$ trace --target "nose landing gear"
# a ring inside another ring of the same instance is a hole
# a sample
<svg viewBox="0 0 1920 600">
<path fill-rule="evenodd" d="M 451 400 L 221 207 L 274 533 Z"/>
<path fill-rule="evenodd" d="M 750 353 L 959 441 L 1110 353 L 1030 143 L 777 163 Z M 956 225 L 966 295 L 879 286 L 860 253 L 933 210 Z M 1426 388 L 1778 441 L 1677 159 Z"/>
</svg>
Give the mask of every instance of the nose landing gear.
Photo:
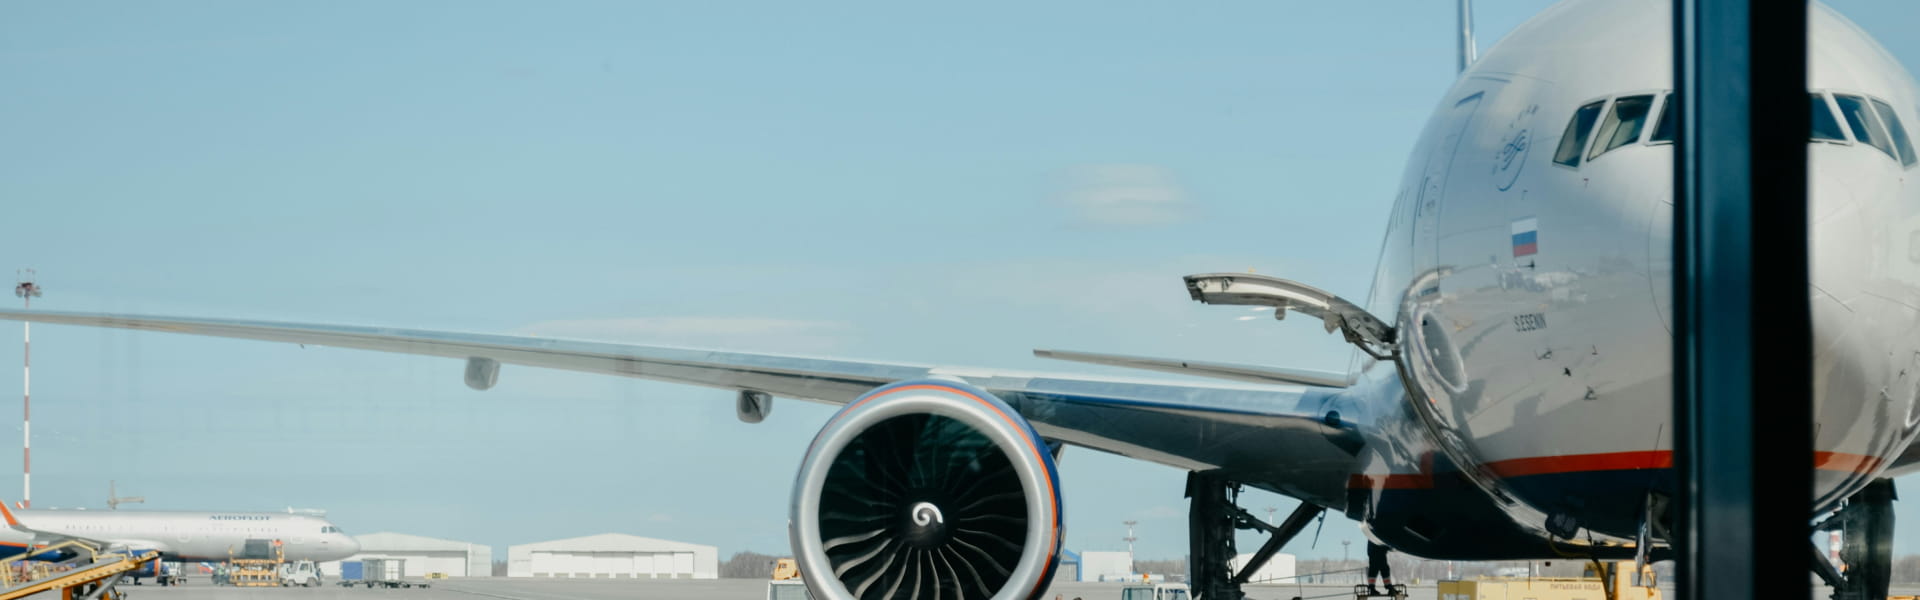
<svg viewBox="0 0 1920 600">
<path fill-rule="evenodd" d="M 1303 502 L 1279 526 L 1269 524 L 1236 505 L 1240 485 L 1215 472 L 1189 472 L 1186 494 L 1191 500 L 1189 529 L 1190 541 L 1190 585 L 1195 600 L 1242 600 L 1246 597 L 1241 588 L 1284 545 L 1304 530 L 1325 508 Z M 1236 573 L 1230 563 L 1236 556 L 1234 534 L 1236 529 L 1252 529 L 1266 532 L 1271 536 Z"/>
<path fill-rule="evenodd" d="M 1845 568 L 1833 564 L 1817 546 L 1812 547 L 1814 571 L 1833 591 L 1833 600 L 1882 600 L 1887 598 L 1891 572 L 1894 517 L 1892 502 L 1897 498 L 1892 479 L 1877 479 L 1848 499 L 1837 513 L 1814 527 L 1816 531 L 1838 531 L 1843 537 L 1839 557 Z"/>
</svg>

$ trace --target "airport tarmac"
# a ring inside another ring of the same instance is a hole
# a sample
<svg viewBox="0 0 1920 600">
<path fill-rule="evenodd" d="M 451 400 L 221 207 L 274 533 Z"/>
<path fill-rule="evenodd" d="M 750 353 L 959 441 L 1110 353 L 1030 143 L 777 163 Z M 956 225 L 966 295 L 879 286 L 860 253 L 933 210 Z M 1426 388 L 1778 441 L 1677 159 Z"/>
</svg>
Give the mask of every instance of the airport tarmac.
<svg viewBox="0 0 1920 600">
<path fill-rule="evenodd" d="M 133 600 L 208 598 L 228 600 L 471 600 L 492 598 L 498 600 L 757 600 L 765 598 L 767 581 L 754 579 L 674 580 L 545 579 L 492 577 L 441 580 L 424 589 L 383 589 L 345 588 L 333 584 L 316 588 L 240 588 L 208 585 L 203 580 L 174 587 L 124 585 L 121 589 Z M 1250 600 L 1329 599 L 1350 598 L 1350 585 L 1251 585 L 1245 589 Z M 1120 583 L 1061 583 L 1053 585 L 1042 598 L 1046 600 L 1118 600 Z M 1437 600 L 1436 588 L 1431 584 L 1409 587 L 1409 600 Z M 1831 595 L 1831 590 L 1815 586 L 1812 598 L 1824 599 Z M 1920 588 L 1896 586 L 1895 594 L 1915 594 Z M 1662 586 L 1663 596 L 1673 598 L 1672 588 Z"/>
<path fill-rule="evenodd" d="M 489 598 L 499 600 L 758 600 L 766 597 L 767 580 L 754 579 L 675 580 L 544 579 L 491 577 L 439 580 L 426 589 L 385 589 L 347 588 L 331 585 L 314 588 L 240 588 L 208 585 L 203 580 L 173 587 L 122 585 L 131 600 L 210 598 L 225 600 L 476 600 Z M 1327 598 L 1350 597 L 1350 585 L 1262 586 L 1247 586 L 1248 598 L 1255 600 L 1287 600 L 1296 596 L 1304 598 Z M 1119 600 L 1120 583 L 1061 583 L 1053 585 L 1042 597 L 1049 600 L 1057 596 L 1064 600 Z M 1409 600 L 1438 600 L 1433 585 L 1410 588 Z"/>
</svg>

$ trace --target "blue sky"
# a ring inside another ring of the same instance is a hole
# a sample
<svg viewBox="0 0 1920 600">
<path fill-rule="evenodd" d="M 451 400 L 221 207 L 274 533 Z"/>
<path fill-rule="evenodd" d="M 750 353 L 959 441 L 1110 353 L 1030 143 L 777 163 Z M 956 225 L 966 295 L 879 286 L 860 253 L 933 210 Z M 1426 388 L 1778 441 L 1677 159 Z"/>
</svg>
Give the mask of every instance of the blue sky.
<svg viewBox="0 0 1920 600">
<path fill-rule="evenodd" d="M 1346 347 L 1312 326 L 1256 320 L 1187 301 L 1178 275 L 1253 268 L 1363 297 L 1402 160 L 1453 72 L 1450 1 L 1386 3 L 978 3 L 952 7 L 858 4 L 342 2 L 35 3 L 0 9 L 0 193 L 8 199 L 0 265 L 37 267 L 47 308 L 285 319 L 549 335 L 922 362 L 1099 372 L 1030 358 L 1029 349 L 1046 347 L 1342 369 Z M 789 482 L 800 452 L 831 408 L 783 400 L 766 424 L 739 424 L 725 392 L 509 366 L 492 392 L 466 390 L 459 362 L 293 346 L 42 326 L 36 332 L 36 506 L 101 506 L 110 478 L 157 509 L 323 507 L 349 532 L 396 531 L 499 545 L 612 531 L 782 553 Z M 1069 548 L 1122 549 L 1123 520 L 1138 519 L 1142 558 L 1185 554 L 1182 472 L 1071 449 L 1064 459 Z M 1919 15 L 1903 2 L 1835 2 L 1909 65 L 1920 64 Z M 1477 2 L 1482 47 L 1550 3 L 1540 0 Z M 1303 556 L 1338 556 L 1355 526 L 1334 518 Z M 1905 506 L 1900 539 L 1911 549 L 1920 515 Z M 19 363 L 19 348 L 0 342 L 0 366 Z M 0 368 L 0 389 L 16 389 L 18 374 Z M 1293 503 L 1257 495 L 1254 509 Z"/>
</svg>

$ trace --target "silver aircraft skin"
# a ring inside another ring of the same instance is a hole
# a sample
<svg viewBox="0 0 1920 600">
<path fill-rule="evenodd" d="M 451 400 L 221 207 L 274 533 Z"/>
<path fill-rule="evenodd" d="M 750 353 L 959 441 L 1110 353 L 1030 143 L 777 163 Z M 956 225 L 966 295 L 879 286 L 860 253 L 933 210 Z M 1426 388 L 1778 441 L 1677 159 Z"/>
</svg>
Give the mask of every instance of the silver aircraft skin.
<svg viewBox="0 0 1920 600">
<path fill-rule="evenodd" d="M 67 538 L 90 542 L 104 549 L 160 552 L 163 559 L 186 561 L 223 561 L 246 553 L 249 541 L 271 547 L 276 541 L 286 560 L 332 561 L 346 558 L 358 552 L 360 544 L 323 517 L 287 512 L 257 512 L 30 510 L 7 509 L 5 514 L 11 529 L 0 529 L 0 553 L 11 554 L 25 553 L 29 546 L 44 546 Z"/>
<path fill-rule="evenodd" d="M 743 417 L 778 396 L 843 405 L 889 383 L 930 378 L 964 382 L 1002 399 L 1046 439 L 1196 471 L 1207 471 L 1347 514 L 1383 543 L 1422 557 L 1480 559 L 1631 556 L 1635 537 L 1646 532 L 1650 499 L 1671 491 L 1670 255 L 1672 146 L 1658 134 L 1671 81 L 1670 6 L 1661 0 L 1568 0 L 1523 24 L 1469 66 L 1443 98 L 1407 162 L 1368 298 L 1355 304 L 1395 330 L 1393 362 L 1357 352 L 1347 373 L 1330 375 L 1267 367 L 1049 351 L 1044 356 L 1188 374 L 1232 382 L 1161 381 L 886 363 L 389 328 L 87 313 L 0 311 L 0 318 L 344 347 L 467 360 L 467 385 L 491 388 L 502 363 L 617 375 L 740 390 Z M 1870 482 L 1912 471 L 1920 458 L 1908 452 L 1920 414 L 1920 197 L 1908 126 L 1920 122 L 1920 90 L 1909 73 L 1861 29 L 1822 5 L 1812 12 L 1812 92 L 1835 125 L 1828 140 L 1811 142 L 1812 289 L 1814 308 L 1818 510 L 1823 512 Z"/>
</svg>

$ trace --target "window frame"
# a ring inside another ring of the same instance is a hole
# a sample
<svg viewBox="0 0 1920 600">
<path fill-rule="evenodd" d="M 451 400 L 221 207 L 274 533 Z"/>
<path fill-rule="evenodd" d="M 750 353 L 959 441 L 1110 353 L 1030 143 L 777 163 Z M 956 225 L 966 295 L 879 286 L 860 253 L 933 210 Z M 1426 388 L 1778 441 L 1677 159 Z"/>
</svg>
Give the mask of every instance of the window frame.
<svg viewBox="0 0 1920 600">
<path fill-rule="evenodd" d="M 1827 94 L 1833 104 L 1842 126 L 1846 128 L 1849 138 L 1854 140 L 1857 145 L 1863 145 L 1873 149 L 1898 164 L 1901 160 L 1897 155 L 1892 134 L 1878 114 L 1872 102 L 1875 97 L 1864 93 L 1840 90 Z M 1870 142 L 1858 140 L 1853 124 L 1847 117 L 1845 110 L 1839 110 L 1838 103 L 1839 96 L 1846 96 L 1861 99 L 1862 109 L 1872 117 L 1872 123 L 1862 123 L 1863 127 L 1870 125 L 1879 125 L 1879 134 L 1887 136 L 1888 148 L 1882 148 Z"/>
<path fill-rule="evenodd" d="M 1897 109 L 1892 103 L 1877 97 L 1863 95 L 1879 117 L 1883 128 L 1891 137 L 1890 141 L 1895 149 L 1895 161 L 1905 169 L 1920 165 L 1920 149 L 1916 145 Z"/>
<path fill-rule="evenodd" d="M 1840 112 L 1832 90 L 1824 89 L 1810 89 L 1808 93 L 1819 95 L 1826 104 L 1828 108 L 1830 116 L 1835 119 L 1844 139 L 1840 140 L 1813 139 L 1809 130 L 1809 142 L 1812 142 L 1844 146 L 1855 146 L 1858 142 L 1854 136 L 1852 128 L 1847 122 L 1844 114 Z"/>
<path fill-rule="evenodd" d="M 1658 92 L 1653 109 L 1652 126 L 1645 128 L 1642 146 L 1661 146 L 1674 144 L 1674 140 L 1656 140 L 1652 138 L 1657 131 L 1661 122 L 1665 117 L 1675 95 L 1673 90 L 1669 89 Z"/>
<path fill-rule="evenodd" d="M 1665 101 L 1663 96 L 1670 93 L 1661 91 L 1634 91 L 1615 94 L 1609 98 L 1601 116 L 1596 120 L 1594 132 L 1589 135 L 1587 154 L 1583 162 L 1590 163 L 1600 157 L 1613 151 L 1631 146 L 1645 146 L 1649 140 L 1651 133 L 1658 125 L 1657 120 L 1660 115 L 1655 109 L 1664 109 Z M 1633 139 L 1620 145 L 1595 152 L 1601 146 L 1596 134 L 1615 113 L 1615 108 L 1621 99 L 1640 96 L 1651 96 L 1647 115 L 1643 117 L 1638 131 Z"/>
<path fill-rule="evenodd" d="M 1576 171 L 1590 160 L 1585 155 L 1594 141 L 1594 135 L 1603 122 L 1611 108 L 1614 100 L 1614 96 L 1603 96 L 1596 98 L 1592 98 L 1576 103 L 1569 116 L 1569 125 L 1577 121 L 1580 110 L 1596 103 L 1601 105 L 1592 123 L 1588 126 L 1576 156 L 1578 160 L 1575 164 L 1569 165 L 1558 160 L 1560 146 L 1564 144 L 1565 128 L 1560 139 L 1556 141 L 1555 150 L 1549 161 L 1552 165 Z"/>
</svg>

